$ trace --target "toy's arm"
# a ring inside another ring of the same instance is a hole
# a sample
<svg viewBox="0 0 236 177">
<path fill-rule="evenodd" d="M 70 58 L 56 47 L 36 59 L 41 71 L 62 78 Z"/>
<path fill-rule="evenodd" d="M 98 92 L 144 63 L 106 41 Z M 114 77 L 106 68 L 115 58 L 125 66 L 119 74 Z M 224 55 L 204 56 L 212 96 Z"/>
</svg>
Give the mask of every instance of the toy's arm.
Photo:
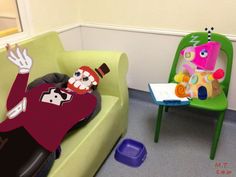
<svg viewBox="0 0 236 177">
<path fill-rule="evenodd" d="M 0 131 L 9 131 L 19 127 L 21 124 L 22 119 L 12 119 L 14 118 L 22 112 L 24 112 L 26 109 L 27 100 L 26 99 L 24 96 L 25 94 L 25 90 L 28 78 L 28 74 L 18 74 L 14 83 L 8 96 L 7 103 L 7 109 L 8 111 L 6 115 L 7 115 L 8 119 L 7 119 L 3 122 L 0 123 Z"/>
<path fill-rule="evenodd" d="M 7 105 L 6 103 L 7 109 L 8 111 L 15 107 L 18 103 L 22 101 L 22 100 L 25 96 L 27 84 L 29 74 L 18 74 L 12 86 L 9 94 L 7 100 Z"/>
<path fill-rule="evenodd" d="M 16 48 L 14 52 L 13 48 L 12 50 L 9 44 L 7 44 L 6 48 L 8 52 L 8 54 L 7 58 L 13 63 L 18 66 L 19 70 L 19 73 L 23 74 L 28 73 L 29 73 L 30 70 L 32 65 L 32 59 L 28 56 L 26 48 L 25 50 L 24 48 L 21 52 L 21 50 L 16 44 Z"/>
<path fill-rule="evenodd" d="M 191 75 L 192 76 L 194 74 L 195 70 L 195 68 L 193 68 L 189 65 L 188 64 L 184 64 L 183 67 L 183 71 L 181 71 L 174 76 L 174 78 L 175 82 L 179 83 L 181 82 L 185 82 L 186 84 L 189 80 Z"/>
<path fill-rule="evenodd" d="M 224 77 L 224 70 L 222 69 L 217 69 L 216 71 L 211 74 L 210 74 L 207 76 L 207 80 L 211 81 L 216 80 L 218 80 Z"/>
<path fill-rule="evenodd" d="M 29 74 L 30 69 L 32 65 L 32 60 L 27 54 L 26 49 L 24 49 L 21 53 L 21 51 L 17 45 L 16 48 L 16 52 L 15 52 L 11 49 L 9 45 L 7 45 L 8 55 L 8 59 L 13 63 L 18 66 L 19 70 L 19 73 L 16 78 L 11 88 L 10 92 L 8 96 L 7 103 L 7 110 L 10 111 L 15 111 L 10 109 L 16 109 L 16 108 L 20 101 L 21 102 L 25 95 Z"/>
<path fill-rule="evenodd" d="M 174 78 L 175 82 L 180 83 L 180 82 L 184 82 L 187 83 L 189 81 L 190 77 L 188 74 L 181 72 L 180 72 L 174 76 Z"/>
</svg>

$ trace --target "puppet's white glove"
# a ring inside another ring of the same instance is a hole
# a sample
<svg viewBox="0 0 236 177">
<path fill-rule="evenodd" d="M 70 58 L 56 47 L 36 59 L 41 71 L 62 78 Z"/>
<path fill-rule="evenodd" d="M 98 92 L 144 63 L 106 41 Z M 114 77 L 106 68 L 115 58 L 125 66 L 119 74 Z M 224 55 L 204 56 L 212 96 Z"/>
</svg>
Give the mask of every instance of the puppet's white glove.
<svg viewBox="0 0 236 177">
<path fill-rule="evenodd" d="M 32 65 L 32 59 L 28 56 L 26 48 L 25 50 L 24 48 L 22 52 L 18 46 L 16 46 L 15 52 L 11 49 L 9 45 L 6 46 L 8 52 L 8 56 L 7 56 L 9 60 L 13 63 L 18 66 L 19 70 L 19 73 L 23 74 L 25 73 L 29 73 L 30 70 Z"/>
</svg>

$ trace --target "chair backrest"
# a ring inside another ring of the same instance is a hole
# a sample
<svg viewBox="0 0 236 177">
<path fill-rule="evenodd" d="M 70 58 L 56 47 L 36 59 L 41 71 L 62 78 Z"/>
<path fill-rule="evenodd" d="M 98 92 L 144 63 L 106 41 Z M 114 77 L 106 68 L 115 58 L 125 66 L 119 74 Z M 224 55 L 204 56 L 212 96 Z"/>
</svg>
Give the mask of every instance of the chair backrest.
<svg viewBox="0 0 236 177">
<path fill-rule="evenodd" d="M 231 75 L 232 66 L 233 58 L 233 48 L 232 43 L 228 38 L 223 35 L 215 33 L 211 33 L 211 41 L 216 41 L 222 44 L 220 50 L 224 52 L 226 55 L 227 59 L 225 75 L 224 80 L 220 82 L 221 85 L 227 97 L 228 92 Z M 208 42 L 208 33 L 206 32 L 195 32 L 187 35 L 181 40 L 176 52 L 175 56 L 171 69 L 168 82 L 172 82 L 174 79 L 175 74 L 176 76 L 176 69 L 180 56 L 181 49 L 182 50 L 186 48 L 186 47 L 193 46 L 196 41 L 199 43 L 196 45 L 200 45 Z"/>
</svg>

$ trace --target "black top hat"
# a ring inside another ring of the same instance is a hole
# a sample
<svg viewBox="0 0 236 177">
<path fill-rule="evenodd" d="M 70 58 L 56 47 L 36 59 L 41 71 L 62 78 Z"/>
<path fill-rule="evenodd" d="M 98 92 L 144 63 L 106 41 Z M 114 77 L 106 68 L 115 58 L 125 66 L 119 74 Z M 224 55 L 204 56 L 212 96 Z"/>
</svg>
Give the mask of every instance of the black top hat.
<svg viewBox="0 0 236 177">
<path fill-rule="evenodd" d="M 103 77 L 103 76 L 109 72 L 110 72 L 110 70 L 108 66 L 104 63 L 98 68 L 95 68 L 95 70 L 102 79 Z"/>
</svg>

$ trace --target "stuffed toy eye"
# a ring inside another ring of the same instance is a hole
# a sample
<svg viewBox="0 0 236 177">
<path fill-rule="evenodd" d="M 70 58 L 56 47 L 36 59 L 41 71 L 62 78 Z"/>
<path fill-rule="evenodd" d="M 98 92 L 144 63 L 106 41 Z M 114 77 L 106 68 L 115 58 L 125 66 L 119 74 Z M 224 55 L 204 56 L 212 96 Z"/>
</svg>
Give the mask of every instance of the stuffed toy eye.
<svg viewBox="0 0 236 177">
<path fill-rule="evenodd" d="M 196 53 L 192 52 L 186 51 L 188 52 L 184 52 L 184 58 L 188 61 L 192 61 L 194 59 L 195 55 L 195 54 Z"/>
<path fill-rule="evenodd" d="M 88 81 L 90 79 L 88 77 L 84 77 L 83 80 L 84 81 Z"/>
<path fill-rule="evenodd" d="M 80 79 L 82 77 L 83 71 L 84 70 L 79 69 L 75 72 L 74 76 L 78 79 Z"/>
<path fill-rule="evenodd" d="M 76 73 L 75 71 L 75 76 L 78 77 L 82 74 L 80 73 L 82 72 L 78 71 Z"/>
<path fill-rule="evenodd" d="M 200 55 L 202 58 L 206 58 L 208 55 L 208 53 L 206 49 L 202 49 L 204 50 L 201 50 Z"/>
<path fill-rule="evenodd" d="M 87 86 L 85 87 L 90 87 L 92 83 L 90 79 L 89 81 L 89 77 L 83 77 L 83 79 L 81 81 L 82 85 Z"/>
</svg>

